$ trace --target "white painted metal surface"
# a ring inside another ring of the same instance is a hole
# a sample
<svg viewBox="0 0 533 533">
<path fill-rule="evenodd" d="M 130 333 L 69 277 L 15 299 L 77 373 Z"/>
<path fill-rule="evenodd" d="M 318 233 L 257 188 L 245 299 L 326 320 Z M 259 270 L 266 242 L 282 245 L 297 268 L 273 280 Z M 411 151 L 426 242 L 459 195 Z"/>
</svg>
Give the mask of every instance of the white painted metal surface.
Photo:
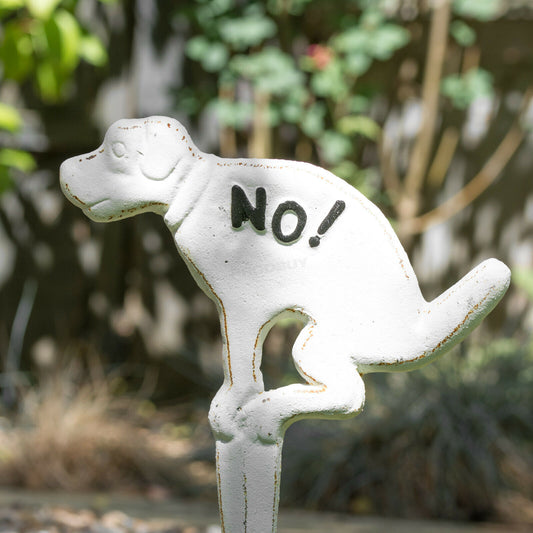
<svg viewBox="0 0 533 533">
<path fill-rule="evenodd" d="M 459 342 L 493 309 L 508 287 L 511 272 L 504 264 L 494 259 L 485 261 L 437 299 L 425 302 L 409 260 L 383 213 L 355 189 L 327 171 L 306 163 L 277 160 L 225 159 L 200 152 L 180 123 L 164 116 L 119 121 L 110 128 L 100 149 L 65 161 L 61 167 L 61 186 L 67 197 L 94 221 L 109 222 L 149 211 L 161 214 L 195 280 L 218 307 L 224 344 L 223 360 L 225 381 L 211 404 L 210 421 L 217 443 L 217 469 L 222 530 L 228 533 L 263 533 L 276 530 L 280 480 L 281 451 L 285 429 L 300 418 L 341 418 L 353 416 L 363 408 L 365 395 L 362 375 L 370 372 L 410 370 L 427 364 Z M 299 317 L 305 324 L 292 350 L 293 361 L 305 382 L 265 391 L 261 371 L 262 342 L 275 322 L 286 315 Z"/>
</svg>

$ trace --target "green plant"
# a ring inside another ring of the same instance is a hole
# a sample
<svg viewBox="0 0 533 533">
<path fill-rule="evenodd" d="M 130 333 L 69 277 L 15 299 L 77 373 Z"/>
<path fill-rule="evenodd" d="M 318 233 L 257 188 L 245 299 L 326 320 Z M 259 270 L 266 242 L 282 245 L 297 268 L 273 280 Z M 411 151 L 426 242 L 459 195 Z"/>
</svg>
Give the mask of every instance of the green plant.
<svg viewBox="0 0 533 533">
<path fill-rule="evenodd" d="M 105 65 L 107 61 L 107 52 L 100 38 L 77 19 L 75 12 L 80 0 L 0 0 L 0 92 L 3 85 L 10 80 L 20 86 L 31 82 L 38 97 L 46 103 L 54 104 L 68 97 L 69 86 L 79 62 L 83 60 L 97 67 Z M 0 148 L 0 194 L 12 186 L 14 171 L 20 171 L 27 174 L 35 168 L 35 161 L 27 151 L 14 148 Z M 10 144 L 17 145 L 16 134 L 20 132 L 23 126 L 23 119 L 19 110 L 13 105 L 0 102 L 0 129 Z M 109 3 L 115 0 L 99 0 Z"/>
<path fill-rule="evenodd" d="M 501 500 L 516 492 L 533 500 L 533 417 L 530 407 L 533 403 L 533 344 L 504 339 L 482 347 L 471 346 L 464 354 L 458 351 L 423 371 L 411 374 L 368 378 L 368 405 L 358 418 L 346 424 L 341 432 L 323 423 L 321 439 L 309 437 L 310 428 L 287 442 L 290 455 L 285 475 L 297 503 L 357 512 L 373 512 L 381 515 L 414 516 L 454 519 L 496 519 Z M 297 487 L 313 487 L 309 493 L 302 493 Z"/>
<path fill-rule="evenodd" d="M 362 94 L 356 95 L 359 79 L 377 62 L 390 60 L 396 52 L 409 42 L 410 36 L 407 30 L 387 17 L 381 3 L 361 1 L 340 3 L 332 17 L 324 12 L 324 4 L 315 0 L 254 2 L 240 3 L 229 0 L 210 2 L 196 0 L 178 12 L 188 20 L 190 31 L 186 49 L 188 57 L 215 81 L 218 92 L 181 90 L 177 98 L 180 109 L 193 115 L 208 107 L 214 110 L 223 128 L 221 150 L 224 155 L 233 155 L 237 148 L 236 132 L 247 131 L 252 138 L 247 148 L 250 155 L 268 157 L 273 155 L 272 134 L 282 128 L 290 128 L 299 138 L 298 149 L 307 159 L 314 153 L 318 155 L 319 161 L 347 179 L 360 179 L 365 170 L 358 168 L 358 146 L 365 141 L 375 142 L 380 136 L 380 126 L 368 114 L 371 98 Z M 328 34 L 319 39 L 313 36 L 317 28 L 301 28 L 311 17 L 324 19 L 328 28 Z M 374 187 L 367 187 L 371 194 Z"/>
</svg>

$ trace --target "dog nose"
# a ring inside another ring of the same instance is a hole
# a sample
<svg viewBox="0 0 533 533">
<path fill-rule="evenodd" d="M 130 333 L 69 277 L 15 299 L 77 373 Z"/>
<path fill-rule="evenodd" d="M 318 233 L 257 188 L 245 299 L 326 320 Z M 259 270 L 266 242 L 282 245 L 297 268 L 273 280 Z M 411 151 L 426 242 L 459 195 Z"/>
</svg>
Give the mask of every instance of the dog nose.
<svg viewBox="0 0 533 533">
<path fill-rule="evenodd" d="M 60 182 L 61 187 L 64 192 L 67 192 L 66 189 L 68 186 L 68 178 L 72 176 L 72 166 L 71 159 L 66 159 L 60 166 L 59 172 Z"/>
</svg>

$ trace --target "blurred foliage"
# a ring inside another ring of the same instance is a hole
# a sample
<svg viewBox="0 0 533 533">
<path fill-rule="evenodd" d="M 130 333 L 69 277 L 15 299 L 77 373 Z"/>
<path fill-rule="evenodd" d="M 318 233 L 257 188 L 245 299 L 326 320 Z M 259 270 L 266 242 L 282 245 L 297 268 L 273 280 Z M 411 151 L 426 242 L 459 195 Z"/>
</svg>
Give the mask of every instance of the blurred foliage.
<svg viewBox="0 0 533 533">
<path fill-rule="evenodd" d="M 184 86 L 177 90 L 177 109 L 195 119 L 207 109 L 213 110 L 225 132 L 221 139 L 222 155 L 235 155 L 237 144 L 232 132 L 245 132 L 254 139 L 262 140 L 263 144 L 249 143 L 248 156 L 272 156 L 272 138 L 288 137 L 297 139 L 296 158 L 314 159 L 354 185 L 373 200 L 389 205 L 401 195 L 375 179 L 377 169 L 360 164 L 364 148 L 374 145 L 380 151 L 382 143 L 382 119 L 375 110 L 380 99 L 390 98 L 390 88 L 369 80 L 369 73 L 379 72 L 381 63 L 395 61 L 400 65 L 406 56 L 405 48 L 417 44 L 413 37 L 414 25 L 401 20 L 387 1 L 345 0 L 337 3 L 335 11 L 327 11 L 327 6 L 319 0 L 280 0 L 241 2 L 230 0 L 195 0 L 176 10 L 177 18 L 187 30 L 186 54 L 189 59 L 203 70 L 205 75 L 192 80 L 197 90 Z M 456 110 L 465 112 L 476 99 L 496 95 L 492 73 L 474 63 L 468 68 L 454 72 L 445 71 L 440 90 Z M 452 2 L 452 17 L 448 33 L 458 47 L 465 50 L 475 50 L 477 39 L 475 24 L 500 17 L 505 7 L 499 0 L 456 1 Z M 310 25 L 310 20 L 320 21 L 320 26 Z M 403 217 L 403 209 L 398 207 L 397 216 Z"/>
<path fill-rule="evenodd" d="M 530 500 L 533 496 L 533 415 L 530 408 L 533 403 L 533 343 L 503 339 L 483 348 L 471 346 L 468 350 L 456 351 L 438 362 L 412 374 L 391 376 L 375 375 L 366 378 L 368 402 L 364 412 L 355 420 L 348 422 L 340 429 L 337 421 L 303 429 L 297 442 L 287 439 L 284 473 L 287 493 L 293 495 L 295 504 L 346 511 L 404 516 L 422 516 L 461 520 L 486 520 L 500 517 L 504 503 L 498 499 L 504 494 L 522 494 Z M 319 464 L 315 457 L 324 458 Z"/>
<path fill-rule="evenodd" d="M 79 0 L 0 0 L 0 76 L 0 84 L 10 79 L 20 85 L 31 82 L 38 97 L 46 103 L 53 104 L 65 99 L 75 70 L 81 60 L 99 67 L 107 63 L 107 51 L 100 38 L 82 25 L 75 15 Z M 21 150 L 12 150 L 0 147 L 0 194 L 12 186 L 12 170 L 18 170 L 26 173 L 35 169 L 35 162 L 30 154 Z M 0 129 L 14 135 L 22 129 L 23 121 L 19 111 L 11 105 L 0 103 Z M 99 0 L 107 4 L 115 0 Z"/>
<path fill-rule="evenodd" d="M 257 1 L 242 3 L 226 0 L 211 2 L 196 0 L 178 11 L 180 16 L 186 18 L 193 32 L 189 35 L 186 50 L 188 57 L 216 79 L 209 87 L 219 91 L 179 92 L 177 100 L 181 110 L 193 116 L 208 106 L 213 109 L 222 125 L 238 130 L 248 129 L 256 116 L 262 113 L 261 102 L 267 102 L 266 119 L 263 126 L 266 130 L 289 124 L 318 152 L 322 161 L 341 174 L 347 169 L 346 163 L 351 161 L 350 170 L 343 177 L 353 176 L 357 152 L 354 145 L 359 137 L 376 141 L 381 130 L 374 119 L 364 114 L 368 109 L 368 98 L 363 94 L 356 95 L 356 81 L 377 61 L 386 61 L 409 42 L 409 32 L 400 25 L 387 19 L 378 2 L 341 2 L 334 24 L 325 42 L 304 42 L 296 20 L 310 9 L 322 8 L 317 1 Z M 245 86 L 264 97 L 254 102 L 241 93 Z"/>
<path fill-rule="evenodd" d="M 493 98 L 493 86 L 492 77 L 490 73 L 480 68 L 472 69 L 461 75 L 451 75 L 442 80 L 442 92 L 445 96 L 449 97 L 455 107 L 461 109 L 467 109 L 475 99 L 484 97 L 489 98 Z"/>
</svg>

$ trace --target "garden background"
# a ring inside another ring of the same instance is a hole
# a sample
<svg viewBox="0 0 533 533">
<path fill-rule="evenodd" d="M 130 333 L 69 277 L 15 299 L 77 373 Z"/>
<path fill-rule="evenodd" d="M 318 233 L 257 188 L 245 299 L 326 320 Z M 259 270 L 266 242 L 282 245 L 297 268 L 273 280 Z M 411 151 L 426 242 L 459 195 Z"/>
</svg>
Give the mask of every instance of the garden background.
<svg viewBox="0 0 533 533">
<path fill-rule="evenodd" d="M 415 373 L 366 376 L 368 403 L 360 417 L 345 422 L 298 422 L 286 434 L 281 505 L 385 516 L 533 523 L 533 1 L 529 0 L 187 0 L 0 0 L 0 483 L 5 486 L 52 490 L 127 490 L 158 498 L 177 496 L 215 502 L 214 443 L 207 424 L 208 404 L 222 381 L 220 331 L 214 306 L 194 283 L 159 216 L 145 215 L 113 224 L 93 224 L 61 195 L 57 172 L 63 159 L 96 149 L 109 125 L 120 118 L 166 115 L 182 121 L 202 150 L 223 156 L 268 157 L 303 160 L 328 168 L 363 192 L 385 212 L 409 254 L 426 299 L 434 298 L 484 258 L 497 257 L 511 267 L 514 279 L 505 299 L 471 338 L 435 364 Z M 301 325 L 288 321 L 275 327 L 266 340 L 262 368 L 268 388 L 299 380 L 288 355 Z"/>
</svg>

